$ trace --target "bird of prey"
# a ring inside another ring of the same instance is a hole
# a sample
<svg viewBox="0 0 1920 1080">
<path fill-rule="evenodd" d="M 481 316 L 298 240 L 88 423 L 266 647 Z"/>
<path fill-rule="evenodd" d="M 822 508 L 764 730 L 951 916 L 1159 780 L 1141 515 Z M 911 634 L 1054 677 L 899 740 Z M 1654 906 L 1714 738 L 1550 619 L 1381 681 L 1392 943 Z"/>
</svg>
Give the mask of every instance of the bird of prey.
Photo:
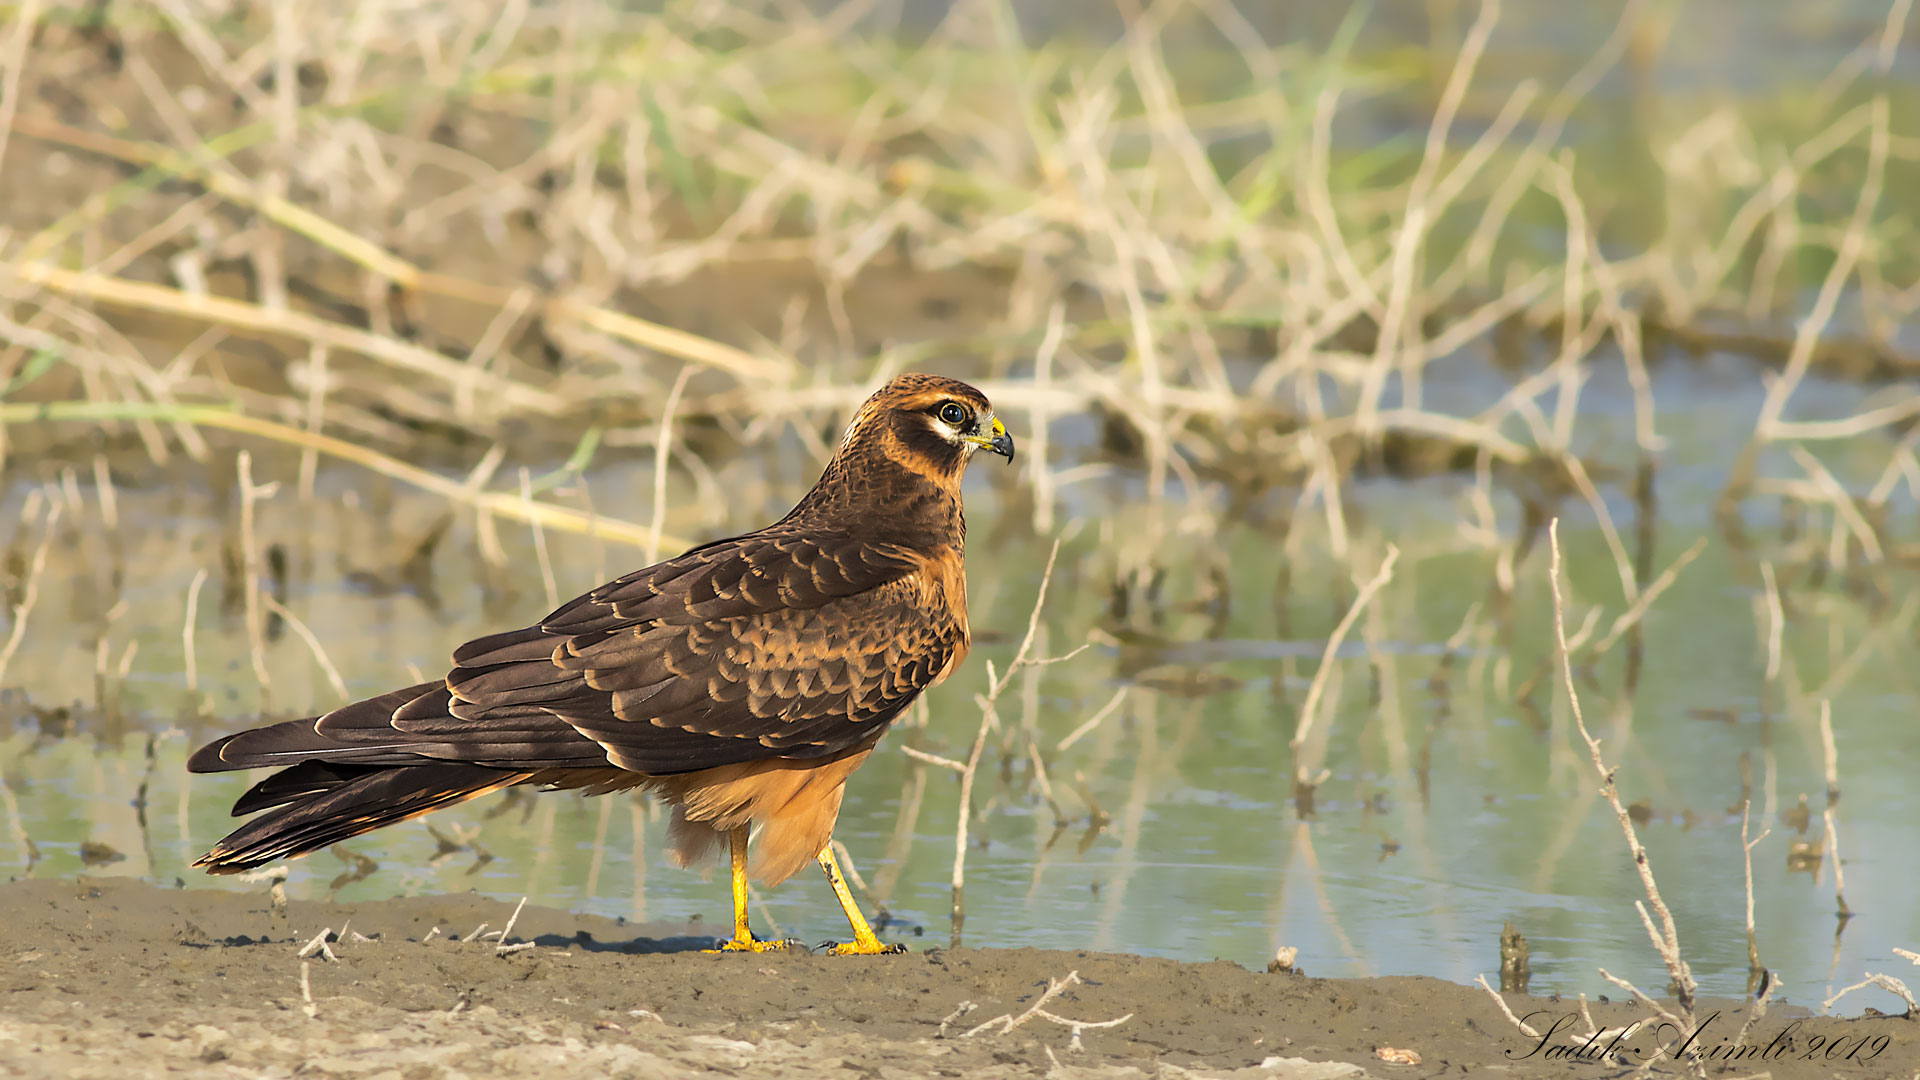
<svg viewBox="0 0 1920 1080">
<path fill-rule="evenodd" d="M 280 767 L 237 800 L 234 816 L 267 810 L 220 841 L 195 864 L 222 875 L 302 854 L 516 784 L 597 794 L 640 788 L 673 805 L 670 851 L 683 866 L 729 842 L 736 932 L 722 949 L 758 952 L 786 944 L 755 939 L 747 924 L 748 832 L 756 829 L 753 873 L 770 886 L 817 860 L 845 911 L 855 938 L 835 953 L 889 953 L 859 912 L 829 845 L 847 779 L 913 699 L 951 673 L 969 651 L 960 478 L 976 450 L 1014 458 L 1014 441 L 979 390 L 950 378 L 910 373 L 892 379 L 861 406 L 818 482 L 785 517 L 763 529 L 701 546 L 598 587 L 525 628 L 473 639 L 456 649 L 447 677 L 353 703 L 322 716 L 239 732 L 202 747 L 187 762 L 191 772 Z"/>
</svg>

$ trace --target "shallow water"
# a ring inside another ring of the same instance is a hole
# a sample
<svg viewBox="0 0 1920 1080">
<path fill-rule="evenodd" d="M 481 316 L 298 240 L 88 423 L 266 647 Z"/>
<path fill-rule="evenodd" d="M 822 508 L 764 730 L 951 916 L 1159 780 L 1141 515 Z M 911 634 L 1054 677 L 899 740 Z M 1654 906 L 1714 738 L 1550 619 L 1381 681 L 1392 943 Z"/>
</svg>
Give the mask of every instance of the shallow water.
<svg viewBox="0 0 1920 1080">
<path fill-rule="evenodd" d="M 1354 595 L 1317 508 L 1300 516 L 1290 537 L 1273 511 L 1298 495 L 1276 489 L 1245 518 L 1224 521 L 1205 500 L 1148 507 L 1122 472 L 1072 488 L 1038 653 L 1088 652 L 1015 678 L 984 761 L 966 867 L 966 943 L 1122 950 L 1261 965 L 1284 944 L 1313 975 L 1424 973 L 1460 980 L 1498 971 L 1498 930 L 1509 919 L 1532 941 L 1535 991 L 1614 993 L 1596 966 L 1657 991 L 1666 981 L 1632 906 L 1642 891 L 1552 679 L 1545 541 L 1519 565 L 1510 622 L 1493 613 L 1493 553 L 1467 539 L 1471 479 L 1370 480 L 1352 492 L 1347 521 L 1360 565 L 1371 571 L 1389 540 L 1401 550 L 1398 574 L 1335 660 L 1323 733 L 1327 778 L 1306 818 L 1293 798 L 1288 742 L 1327 635 Z M 1700 538 L 1705 550 L 1651 610 L 1630 718 L 1621 712 L 1624 644 L 1580 675 L 1585 714 L 1619 772 L 1623 800 L 1648 802 L 1641 832 L 1695 974 L 1710 993 L 1737 994 L 1747 982 L 1739 805 L 1745 756 L 1755 807 L 1754 895 L 1760 957 L 1804 1005 L 1871 971 L 1895 970 L 1891 948 L 1920 942 L 1911 853 L 1915 606 L 1911 571 L 1833 572 L 1810 584 L 1771 499 L 1744 505 L 1745 548 L 1715 525 L 1709 509 L 1760 399 L 1744 360 L 1659 365 L 1660 429 L 1670 440 L 1657 475 L 1656 571 Z M 221 604 L 222 552 L 231 517 L 211 493 L 164 477 L 117 488 L 118 533 L 106 533 L 84 472 L 6 690 L 0 757 L 7 785 L 0 874 L 126 874 L 201 887 L 264 888 L 202 877 L 187 864 L 230 825 L 225 809 L 247 782 L 233 775 L 185 779 L 184 755 L 208 737 L 252 723 L 262 705 L 242 616 Z M 467 635 L 536 617 L 550 606 L 529 531 L 502 525 L 510 570 L 489 576 L 469 516 L 457 517 L 432 559 L 431 594 L 382 586 L 441 510 L 437 501 L 322 470 L 319 499 L 306 505 L 289 486 L 259 505 L 260 540 L 288 552 L 287 607 L 310 628 L 355 695 L 376 692 L 435 670 Z M 908 760 L 900 744 L 963 758 L 978 726 L 987 660 L 1004 667 L 1023 631 L 1047 553 L 1025 497 L 989 462 L 968 479 L 975 655 L 853 780 L 837 834 L 894 919 L 887 936 L 926 945 L 948 941 L 957 777 Z M 665 816 L 638 799 L 548 796 L 482 800 L 428 820 L 392 828 L 348 845 L 379 865 L 336 886 L 343 899 L 468 889 L 610 915 L 725 924 L 724 880 L 673 870 L 660 855 Z M 702 538 L 767 520 L 817 467 L 802 455 L 750 451 L 717 466 L 724 506 L 675 474 L 669 530 Z M 1843 797 L 1836 810 L 1851 920 L 1837 936 L 1832 869 L 1792 870 L 1782 812 L 1807 795 L 1816 839 L 1825 784 L 1817 721 L 1821 697 L 1831 699 Z M 1598 604 L 1602 632 L 1626 605 L 1595 516 L 1576 499 L 1564 505 L 1572 629 Z M 265 650 L 272 716 L 304 714 L 339 700 L 297 633 L 283 631 Z M 1625 383 L 1603 362 L 1581 401 L 1589 459 L 1631 464 L 1631 411 Z M 826 888 L 810 874 L 758 897 L 755 919 L 812 941 L 844 932 Z M 644 560 L 644 552 L 548 534 L 555 590 L 563 598 Z M 593 503 L 608 513 L 645 518 L 652 470 L 644 456 L 589 472 Z M 1763 690 L 1766 645 L 1759 560 L 1775 563 L 1785 596 L 1784 697 Z M 1125 619 L 1113 614 L 1114 583 L 1136 557 L 1165 572 L 1158 605 L 1138 589 Z M 295 896 L 325 897 L 350 864 L 327 853 L 290 864 Z M 1885 450 L 1870 437 L 1826 456 L 1844 482 L 1870 484 Z M 1798 397 L 1800 415 L 1839 415 L 1871 390 L 1822 382 Z M 182 622 L 191 582 L 208 568 L 195 623 L 199 698 L 186 687 Z M 1154 555 L 1135 541 L 1156 512 L 1175 525 L 1197 511 L 1192 538 Z M 1455 384 L 1429 381 L 1429 399 L 1481 399 L 1498 378 L 1462 369 Z M 1629 547 L 1635 538 L 1629 471 L 1601 489 Z M 1127 696 L 1105 722 L 1062 751 L 1058 743 L 1124 688 Z M 1495 486 L 1501 535 L 1519 535 L 1518 501 Z M 1044 757 L 1059 818 L 1037 788 L 1028 742 Z M 26 488 L 9 490 L 0 514 L 17 522 Z M 292 477 L 291 463 L 262 458 L 255 474 Z M 1055 450 L 1071 454 L 1073 424 L 1060 422 Z M 1895 522 L 1914 518 L 1906 493 L 1890 507 Z"/>
</svg>

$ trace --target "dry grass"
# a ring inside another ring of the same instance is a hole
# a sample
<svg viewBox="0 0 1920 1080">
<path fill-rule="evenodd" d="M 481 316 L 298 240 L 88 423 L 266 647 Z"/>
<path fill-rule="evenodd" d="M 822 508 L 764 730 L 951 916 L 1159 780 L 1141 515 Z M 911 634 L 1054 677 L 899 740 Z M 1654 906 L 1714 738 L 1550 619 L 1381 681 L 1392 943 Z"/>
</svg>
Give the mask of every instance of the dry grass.
<svg viewBox="0 0 1920 1080">
<path fill-rule="evenodd" d="M 1756 335 L 1797 327 L 1754 434 L 1754 447 L 1880 430 L 1920 412 L 1911 394 L 1861 416 L 1819 423 L 1783 419 L 1853 280 L 1886 281 L 1896 268 L 1871 266 L 1887 170 L 1920 154 L 1893 134 L 1886 94 L 1851 86 L 1885 70 L 1907 13 L 1897 4 L 1865 67 L 1828 88 L 1832 115 L 1791 142 L 1721 113 L 1649 135 L 1670 219 L 1700 223 L 1625 254 L 1603 253 L 1589 194 L 1609 182 L 1560 142 L 1564 126 L 1649 13 L 1630 3 L 1615 34 L 1568 83 L 1488 98 L 1475 75 L 1501 5 L 1484 2 L 1440 86 L 1420 148 L 1359 170 L 1335 135 L 1357 87 L 1376 81 L 1344 35 L 1324 57 L 1258 39 L 1225 3 L 1151 6 L 1108 48 L 1028 50 L 1013 42 L 1004 3 L 967 3 L 912 47 L 864 29 L 862 4 L 813 15 L 750 4 L 670 4 L 659 18 L 586 4 L 557 8 L 447 3 L 369 13 L 245 5 L 220 11 L 176 0 L 83 27 L 69 14 L 19 7 L 1 86 L 14 161 L 81 158 L 99 184 L 77 205 L 46 199 L 9 221 L 0 381 L 34 376 L 6 396 L 8 425 L 83 424 L 136 433 L 152 456 L 205 454 L 204 425 L 329 454 L 470 504 L 480 497 L 397 462 L 425 429 L 497 438 L 594 426 L 620 444 L 673 435 L 658 407 L 686 372 L 683 414 L 818 432 L 887 369 L 943 358 L 979 377 L 1006 408 L 1046 417 L 1092 409 L 1130 428 L 1153 495 L 1195 484 L 1213 462 L 1339 487 L 1329 468 L 1391 437 L 1507 463 L 1566 455 L 1589 367 L 1622 362 L 1645 395 L 1642 329 L 1743 313 Z M 1503 325 L 1537 332 L 1551 363 L 1474 412 L 1434 408 L 1423 391 L 1435 364 L 1488 347 Z M 995 274 L 984 324 L 910 330 L 864 301 L 877 276 L 955 274 Z M 706 304 L 653 321 L 633 314 L 655 294 L 769 272 L 790 283 L 795 311 L 776 333 L 757 313 Z M 1224 43 L 1205 82 L 1184 76 L 1162 38 L 1201 25 Z M 1862 289 L 1865 326 L 1894 327 L 1920 302 L 1913 290 Z M 1831 257 L 1811 310 L 1796 311 L 1783 274 L 1819 254 Z M 37 106 L 35 90 L 84 77 L 99 84 L 80 113 Z M 1862 176 L 1846 214 L 1818 220 L 1836 170 Z M 555 508 L 513 510 L 505 492 L 487 510 L 556 524 Z M 1742 148 L 1740 160 L 1705 164 L 1703 139 Z M 1052 494 L 1051 461 L 1031 465 L 1036 490 Z M 1639 440 L 1657 447 L 1650 405 L 1642 400 Z M 159 317 L 158 331 L 124 332 L 135 312 Z M 1534 239 L 1557 216 L 1563 252 Z M 737 320 L 704 335 L 672 321 Z"/>
</svg>

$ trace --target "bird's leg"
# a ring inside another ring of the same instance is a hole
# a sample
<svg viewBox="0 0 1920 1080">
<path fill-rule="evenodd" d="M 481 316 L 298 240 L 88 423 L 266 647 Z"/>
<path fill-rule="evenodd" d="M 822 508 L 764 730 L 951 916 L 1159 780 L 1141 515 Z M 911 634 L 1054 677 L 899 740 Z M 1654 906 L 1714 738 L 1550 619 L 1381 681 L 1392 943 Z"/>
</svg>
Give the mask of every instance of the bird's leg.
<svg viewBox="0 0 1920 1080">
<path fill-rule="evenodd" d="M 750 931 L 748 920 L 747 853 L 749 833 L 748 827 L 744 825 L 730 831 L 732 897 L 734 908 L 735 932 L 733 938 L 721 944 L 714 952 L 743 951 L 751 952 L 780 951 L 790 947 L 787 940 L 763 941 L 757 940 Z"/>
<path fill-rule="evenodd" d="M 829 841 L 817 858 L 849 921 L 855 937 L 854 942 L 834 944 L 827 951 L 835 955 L 870 955 L 903 953 L 907 951 L 904 945 L 885 945 L 879 940 L 854 900 L 841 872 Z"/>
</svg>

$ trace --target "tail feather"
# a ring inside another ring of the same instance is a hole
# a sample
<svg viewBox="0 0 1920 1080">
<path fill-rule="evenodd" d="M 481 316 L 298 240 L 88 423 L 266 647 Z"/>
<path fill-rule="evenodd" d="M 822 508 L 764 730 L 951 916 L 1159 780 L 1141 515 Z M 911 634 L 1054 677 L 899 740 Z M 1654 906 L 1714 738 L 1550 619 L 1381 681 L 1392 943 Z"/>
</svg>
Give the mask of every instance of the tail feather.
<svg viewBox="0 0 1920 1080">
<path fill-rule="evenodd" d="M 237 800 L 231 811 L 232 816 L 238 817 L 290 803 L 309 796 L 323 794 L 379 769 L 381 766 L 357 765 L 311 760 L 278 771 L 258 782 Z"/>
<path fill-rule="evenodd" d="M 438 762 L 382 767 L 307 761 L 267 778 L 243 796 L 233 811 L 237 815 L 273 806 L 220 841 L 194 864 L 216 874 L 236 873 L 283 858 L 310 853 L 373 830 L 469 800 L 528 779 L 532 773 L 462 763 Z"/>
<path fill-rule="evenodd" d="M 394 713 L 410 702 L 445 686 L 441 683 L 425 683 L 347 705 L 315 719 L 290 721 L 228 735 L 197 750 L 188 760 L 189 772 L 212 772 L 291 765 L 310 760 L 324 760 L 342 764 L 389 765 L 409 764 L 420 760 L 421 742 L 395 730 L 391 723 Z"/>
<path fill-rule="evenodd" d="M 556 729 L 569 737 L 544 765 L 605 764 L 604 752 L 549 713 L 539 729 L 505 728 L 498 719 L 480 727 L 448 716 L 451 700 L 445 682 L 430 682 L 356 702 L 316 718 L 284 722 L 227 736 L 198 749 L 187 761 L 191 772 L 216 772 L 260 768 L 278 769 L 244 793 L 232 808 L 235 817 L 262 812 L 224 838 L 194 864 L 216 874 L 235 873 L 279 859 L 297 856 L 540 776 L 545 783 L 552 776 L 528 761 L 555 741 Z M 398 716 L 403 713 L 413 722 L 433 729 L 425 733 L 400 729 Z"/>
</svg>

